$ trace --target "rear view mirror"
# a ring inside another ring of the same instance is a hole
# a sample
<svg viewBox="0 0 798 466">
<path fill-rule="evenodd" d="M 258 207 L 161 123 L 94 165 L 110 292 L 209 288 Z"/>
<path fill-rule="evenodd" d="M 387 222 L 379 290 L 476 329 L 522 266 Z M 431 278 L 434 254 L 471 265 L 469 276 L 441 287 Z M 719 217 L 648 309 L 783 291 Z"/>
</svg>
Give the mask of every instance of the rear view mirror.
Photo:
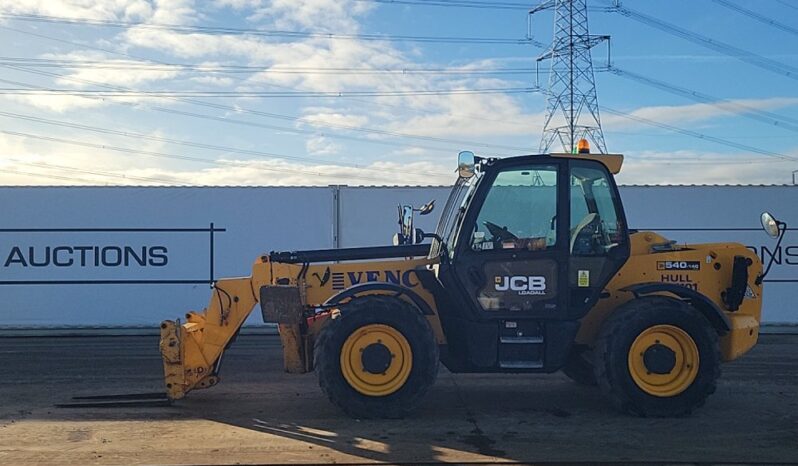
<svg viewBox="0 0 798 466">
<path fill-rule="evenodd" d="M 410 205 L 406 205 L 401 208 L 401 215 L 400 219 L 401 231 L 402 235 L 406 238 L 411 238 L 414 230 L 413 227 L 413 209 Z"/>
<path fill-rule="evenodd" d="M 419 215 L 426 215 L 430 213 L 434 210 L 435 204 L 435 200 L 432 200 L 425 204 L 418 209 Z"/>
<path fill-rule="evenodd" d="M 761 216 L 761 223 L 763 228 L 767 234 L 773 238 L 777 238 L 780 234 L 779 221 L 774 218 L 769 212 L 764 212 Z"/>
<path fill-rule="evenodd" d="M 461 151 L 458 156 L 458 173 L 459 177 L 464 178 L 471 178 L 475 173 L 475 156 L 473 152 L 469 151 Z"/>
</svg>

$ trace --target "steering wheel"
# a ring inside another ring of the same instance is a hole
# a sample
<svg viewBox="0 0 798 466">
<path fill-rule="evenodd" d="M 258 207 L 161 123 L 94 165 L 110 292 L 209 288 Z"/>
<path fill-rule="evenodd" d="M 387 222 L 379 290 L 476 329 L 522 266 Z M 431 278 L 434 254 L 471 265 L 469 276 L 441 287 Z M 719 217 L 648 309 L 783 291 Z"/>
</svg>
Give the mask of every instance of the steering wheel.
<svg viewBox="0 0 798 466">
<path fill-rule="evenodd" d="M 589 213 L 584 217 L 574 229 L 571 235 L 569 252 L 573 253 L 574 246 L 581 233 L 590 225 L 596 220 L 598 219 L 598 215 L 595 213 Z"/>
<path fill-rule="evenodd" d="M 516 240 L 519 238 L 512 233 L 508 231 L 507 227 L 501 227 L 493 223 L 488 221 L 484 221 L 483 224 L 488 230 L 488 231 L 492 236 L 492 241 L 505 241 Z"/>
</svg>

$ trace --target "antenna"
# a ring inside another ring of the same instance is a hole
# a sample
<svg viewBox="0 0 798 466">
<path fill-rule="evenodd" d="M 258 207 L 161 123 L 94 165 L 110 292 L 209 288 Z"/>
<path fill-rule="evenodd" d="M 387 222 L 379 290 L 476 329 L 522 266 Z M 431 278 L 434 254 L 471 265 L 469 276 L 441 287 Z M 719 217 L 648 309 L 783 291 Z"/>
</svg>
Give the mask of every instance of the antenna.
<svg viewBox="0 0 798 466">
<path fill-rule="evenodd" d="M 537 58 L 537 63 L 549 59 L 551 64 L 547 95 L 547 106 L 544 122 L 544 127 L 539 149 L 539 153 L 548 153 L 555 140 L 559 140 L 564 152 L 575 153 L 577 142 L 583 138 L 588 139 L 599 153 L 607 153 L 606 145 L 601 125 L 591 53 L 591 48 L 604 41 L 609 41 L 610 35 L 590 35 L 588 31 L 587 0 L 547 0 L 531 10 L 529 15 L 549 9 L 554 9 L 554 36 L 550 49 Z"/>
</svg>

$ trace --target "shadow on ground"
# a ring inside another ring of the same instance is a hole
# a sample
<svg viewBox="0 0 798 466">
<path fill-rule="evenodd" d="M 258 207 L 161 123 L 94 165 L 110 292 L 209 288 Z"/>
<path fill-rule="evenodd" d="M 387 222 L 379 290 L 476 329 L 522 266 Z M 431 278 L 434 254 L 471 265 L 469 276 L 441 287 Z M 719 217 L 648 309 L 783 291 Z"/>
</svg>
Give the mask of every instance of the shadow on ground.
<svg viewBox="0 0 798 466">
<path fill-rule="evenodd" d="M 595 389 L 575 385 L 561 375 L 453 375 L 444 370 L 417 413 L 407 419 L 386 421 L 358 420 L 348 418 L 327 401 L 317 386 L 315 374 L 293 375 L 282 373 L 279 340 L 269 336 L 241 336 L 226 357 L 220 386 L 192 393 L 169 408 L 56 410 L 52 405 L 74 395 L 157 390 L 162 385 L 156 339 L 145 337 L 31 339 L 0 339 L 0 355 L 10 377 L 0 380 L 0 439 L 0 462 L 70 462 L 185 463 L 396 462 L 419 463 L 437 462 L 548 461 L 791 462 L 798 458 L 798 337 L 768 336 L 746 359 L 727 365 L 718 390 L 705 407 L 691 417 L 678 419 L 643 419 L 615 413 Z"/>
</svg>

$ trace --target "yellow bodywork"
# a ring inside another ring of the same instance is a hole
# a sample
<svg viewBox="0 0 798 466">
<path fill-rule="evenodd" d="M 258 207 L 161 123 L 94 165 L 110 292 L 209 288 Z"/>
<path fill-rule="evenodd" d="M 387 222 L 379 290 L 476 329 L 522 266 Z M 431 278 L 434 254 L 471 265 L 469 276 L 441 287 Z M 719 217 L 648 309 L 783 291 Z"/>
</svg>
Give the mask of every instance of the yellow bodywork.
<svg viewBox="0 0 798 466">
<path fill-rule="evenodd" d="M 218 383 L 217 366 L 224 351 L 258 302 L 262 286 L 293 287 L 299 291 L 300 305 L 307 310 L 317 308 L 340 292 L 360 283 L 385 282 L 411 289 L 435 312 L 427 317 L 438 344 L 446 343 L 435 301 L 431 293 L 421 285 L 414 271 L 436 265 L 438 259 L 418 258 L 335 263 L 291 264 L 270 261 L 269 256 L 262 256 L 254 265 L 250 277 L 218 280 L 215 285 L 210 302 L 204 311 L 186 313 L 186 322 L 166 321 L 162 323 L 160 349 L 163 357 L 167 392 L 170 399 L 179 399 L 192 389 L 209 387 Z M 652 232 L 638 232 L 631 235 L 631 256 L 609 283 L 602 297 L 583 319 L 575 343 L 592 347 L 603 323 L 613 310 L 633 298 L 634 294 L 622 289 L 635 284 L 661 282 L 688 287 L 706 296 L 721 309 L 725 309 L 722 295 L 731 282 L 734 256 L 742 256 L 752 260 L 748 270 L 748 289 L 739 309 L 734 312 L 724 311 L 731 324 L 731 330 L 720 338 L 722 357 L 727 361 L 737 358 L 754 346 L 758 338 L 763 286 L 755 281 L 762 271 L 762 263 L 753 251 L 738 243 L 703 244 L 662 247 L 670 242 L 662 236 Z M 315 317 L 309 316 L 300 324 L 279 324 L 286 372 L 300 373 L 311 370 L 314 339 L 329 316 L 336 312 L 327 307 Z M 551 154 L 555 157 L 587 159 L 600 161 L 615 175 L 621 170 L 623 155 Z M 702 264 L 698 270 L 663 270 L 658 265 L 668 261 L 685 261 Z"/>
<path fill-rule="evenodd" d="M 436 314 L 427 317 L 439 345 L 446 343 L 433 296 L 419 282 L 413 270 L 434 265 L 436 261 L 428 258 L 311 264 L 302 275 L 302 265 L 273 262 L 266 255 L 255 263 L 250 277 L 219 280 L 215 285 L 208 307 L 202 313 L 188 312 L 185 323 L 166 321 L 161 326 L 161 350 L 163 357 L 167 391 L 170 398 L 179 399 L 192 389 L 210 387 L 218 382 L 215 367 L 224 351 L 258 302 L 259 291 L 262 286 L 298 286 L 302 303 L 308 309 L 319 306 L 336 294 L 354 285 L 369 282 L 388 282 L 410 288 L 422 298 Z M 604 321 L 613 310 L 634 297 L 633 293 L 621 290 L 630 285 L 648 282 L 667 282 L 689 287 L 705 295 L 723 309 L 722 294 L 731 281 L 732 265 L 735 255 L 751 258 L 748 285 L 751 291 L 736 312 L 725 312 L 732 324 L 732 330 L 720 338 L 723 360 L 733 360 L 748 351 L 758 340 L 762 287 L 754 282 L 763 269 L 761 263 L 754 253 L 741 244 L 724 243 L 675 246 L 670 251 L 654 252 L 652 246 L 666 244 L 667 239 L 653 232 L 639 232 L 631 235 L 631 256 L 607 286 L 605 296 L 585 315 L 575 342 L 591 347 Z M 286 372 L 300 373 L 312 369 L 313 340 L 329 314 L 325 314 L 319 319 L 308 318 L 305 330 L 299 325 L 279 324 Z M 697 261 L 702 264 L 700 270 L 658 271 L 658 264 L 665 261 Z"/>
<path fill-rule="evenodd" d="M 191 389 L 211 387 L 218 382 L 214 369 L 222 354 L 258 302 L 260 288 L 264 286 L 299 286 L 302 304 L 309 307 L 319 306 L 332 296 L 355 284 L 378 281 L 400 284 L 413 290 L 435 310 L 435 304 L 432 295 L 422 287 L 413 271 L 418 268 L 424 268 L 434 262 L 426 258 L 375 261 L 311 264 L 300 279 L 303 264 L 287 264 L 271 261 L 265 255 L 253 265 L 251 277 L 223 279 L 216 282 L 209 305 L 200 313 L 192 312 L 186 313 L 186 322 L 166 321 L 161 324 L 161 338 L 160 347 L 163 358 L 167 393 L 171 399 L 180 399 Z M 283 348 L 285 370 L 299 374 L 312 368 L 312 340 L 325 320 L 308 321 L 308 330 L 303 335 L 299 325 L 278 325 Z M 440 345 L 446 343 L 439 319 L 435 315 L 427 318 Z"/>
<path fill-rule="evenodd" d="M 731 282 L 732 266 L 735 255 L 751 259 L 752 264 L 749 268 L 748 286 L 752 292 L 752 296 L 745 298 L 736 312 L 725 312 L 732 325 L 731 331 L 720 338 L 722 356 L 727 361 L 735 359 L 749 350 L 757 342 L 761 310 L 762 285 L 755 283 L 757 277 L 762 271 L 762 265 L 755 253 L 739 243 L 709 243 L 675 246 L 675 250 L 663 252 L 652 252 L 652 246 L 668 243 L 667 239 L 655 232 L 639 232 L 631 235 L 631 256 L 606 287 L 609 297 L 600 300 L 583 319 L 575 342 L 591 346 L 595 340 L 603 322 L 614 309 L 634 297 L 632 293 L 621 290 L 627 286 L 648 282 L 664 282 L 688 287 L 704 295 L 724 310 L 722 295 Z M 701 270 L 658 270 L 658 264 L 668 261 L 688 261 L 701 263 Z"/>
</svg>

